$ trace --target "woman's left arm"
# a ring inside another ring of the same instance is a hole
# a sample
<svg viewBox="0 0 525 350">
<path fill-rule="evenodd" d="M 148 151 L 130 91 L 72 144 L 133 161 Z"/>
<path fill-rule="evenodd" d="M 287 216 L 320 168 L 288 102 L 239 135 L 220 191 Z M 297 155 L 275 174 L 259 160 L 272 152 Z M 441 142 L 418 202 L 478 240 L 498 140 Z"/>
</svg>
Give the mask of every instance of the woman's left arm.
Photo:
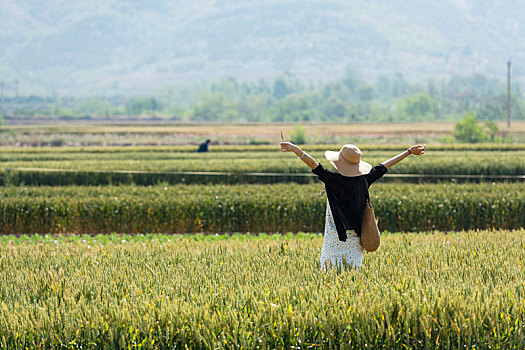
<svg viewBox="0 0 525 350">
<path fill-rule="evenodd" d="M 302 150 L 297 146 L 290 142 L 281 142 L 280 145 L 281 151 L 286 152 L 294 152 L 298 158 L 299 158 L 312 169 L 318 168 L 319 164 L 313 157 L 312 157 Z"/>
<path fill-rule="evenodd" d="M 410 155 L 417 155 L 422 156 L 425 152 L 426 145 L 424 144 L 422 145 L 415 145 L 411 147 L 402 153 L 392 158 L 381 163 L 382 164 L 387 168 L 388 168 L 398 163 Z"/>
</svg>

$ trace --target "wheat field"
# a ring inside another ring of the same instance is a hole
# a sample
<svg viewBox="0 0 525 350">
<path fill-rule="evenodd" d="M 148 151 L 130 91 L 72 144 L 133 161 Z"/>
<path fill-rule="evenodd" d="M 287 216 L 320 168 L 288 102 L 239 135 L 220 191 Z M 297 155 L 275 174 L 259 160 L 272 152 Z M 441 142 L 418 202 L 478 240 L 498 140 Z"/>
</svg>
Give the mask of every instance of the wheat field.
<svg viewBox="0 0 525 350">
<path fill-rule="evenodd" d="M 159 348 L 229 348 L 390 348 L 522 348 L 525 337 L 525 231 L 471 231 L 454 234 L 400 234 L 384 236 L 379 251 L 365 255 L 363 266 L 357 271 L 320 272 L 318 260 L 323 237 L 317 234 L 244 236 L 188 235 L 182 236 L 152 235 L 125 236 L 2 236 L 0 248 L 0 348 L 64 348 L 81 349 L 126 348 L 154 349 Z"/>
</svg>

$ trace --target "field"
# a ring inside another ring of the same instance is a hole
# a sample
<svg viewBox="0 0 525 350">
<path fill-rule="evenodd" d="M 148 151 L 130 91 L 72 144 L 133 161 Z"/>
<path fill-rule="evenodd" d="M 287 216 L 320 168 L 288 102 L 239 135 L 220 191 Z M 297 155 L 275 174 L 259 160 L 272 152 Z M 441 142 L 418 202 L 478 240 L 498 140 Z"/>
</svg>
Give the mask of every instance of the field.
<svg viewBox="0 0 525 350">
<path fill-rule="evenodd" d="M 323 236 L 308 234 L 277 236 L 169 236 L 161 235 L 73 237 L 57 236 L 4 237 L 0 249 L 0 348 L 142 348 L 376 348 L 402 349 L 407 348 L 521 348 L 525 337 L 525 288 L 523 272 L 525 257 L 525 231 L 500 231 L 385 235 L 380 251 L 365 256 L 365 263 L 359 271 L 319 273 L 318 258 Z"/>
<path fill-rule="evenodd" d="M 322 188 L 321 184 L 304 185 L 290 183 L 266 185 L 162 185 L 142 187 L 138 186 L 66 186 L 7 187 L 0 190 L 0 233 L 165 233 L 300 232 L 322 232 L 326 207 L 326 194 L 317 199 L 317 194 Z M 445 184 L 391 184 L 377 183 L 370 188 L 371 199 L 377 213 L 380 229 L 391 232 L 477 229 L 494 228 L 517 229 L 525 226 L 525 194 L 522 183 Z"/>
<path fill-rule="evenodd" d="M 294 133 L 296 124 L 239 124 L 235 125 L 206 123 L 183 124 L 160 122 L 156 124 L 148 123 L 102 123 L 98 122 L 84 123 L 69 123 L 49 125 L 8 125 L 0 126 L 0 146 L 16 147 L 23 146 L 121 146 L 144 145 L 195 145 L 209 138 L 213 144 L 272 144 L 280 141 L 280 132 L 282 129 L 287 139 Z M 341 124 L 319 123 L 302 123 L 309 143 L 320 143 L 341 144 L 350 142 L 360 144 L 408 144 L 422 142 L 437 144 L 442 143 L 453 143 L 454 122 L 427 122 L 423 123 L 412 122 L 408 123 L 355 123 Z M 511 131 L 507 130 L 506 123 L 498 122 L 501 136 L 506 135 L 507 142 L 525 142 L 525 121 L 513 121 Z"/>
<path fill-rule="evenodd" d="M 391 168 L 386 176 L 371 187 L 370 193 L 383 235 L 381 249 L 366 256 L 359 271 L 320 272 L 319 263 L 327 195 L 317 196 L 323 186 L 302 162 L 278 149 L 281 128 L 288 140 L 294 125 L 107 125 L 94 123 L 45 126 L 10 125 L 1 127 L 0 156 L 0 348 L 104 349 L 109 348 L 165 349 L 242 348 L 393 348 L 478 348 L 483 349 L 522 348 L 525 337 L 525 190 L 525 143 L 510 143 L 465 145 L 444 143 L 452 135 L 452 123 L 305 125 L 310 142 L 302 147 L 329 169 L 331 165 L 324 160 L 324 150 L 338 150 L 342 142 L 356 142 L 363 148 L 364 160 L 376 165 L 421 140 L 429 144 L 424 157 L 412 157 Z M 209 153 L 196 154 L 196 145 L 207 137 L 215 140 Z M 525 135 L 525 123 L 512 127 L 515 140 Z"/>
<path fill-rule="evenodd" d="M 293 156 L 279 151 L 277 142 L 275 145 L 243 146 L 213 146 L 211 152 L 203 154 L 196 153 L 193 146 L 141 147 L 92 147 L 88 148 L 72 147 L 52 148 L 0 149 L 0 184 L 53 185 L 89 185 L 130 184 L 151 185 L 167 182 L 172 184 L 185 183 L 257 183 L 292 182 L 313 183 L 313 177 L 308 168 Z M 428 145 L 427 156 L 418 158 L 410 158 L 390 169 L 387 177 L 403 174 L 425 175 L 417 180 L 467 176 L 510 179 L 525 174 L 525 144 L 486 144 L 482 145 Z M 375 165 L 403 151 L 408 145 L 362 145 L 364 160 Z M 324 158 L 324 150 L 337 150 L 341 146 L 329 145 L 304 145 L 304 149 L 328 168 L 332 167 Z"/>
<path fill-rule="evenodd" d="M 32 153 L 4 153 L 0 155 L 0 169 L 57 169 L 81 171 L 137 171 L 160 172 L 204 172 L 265 173 L 309 173 L 309 168 L 297 160 L 289 153 L 279 152 L 277 143 L 272 151 L 266 147 L 253 147 L 243 152 L 237 147 L 237 152 L 218 150 L 200 155 L 190 151 L 183 152 L 176 149 L 163 151 L 153 149 L 119 152 L 95 152 L 88 150 L 63 152 L 59 153 L 55 151 Z M 503 151 L 496 149 L 488 151 L 468 150 L 441 151 L 430 147 L 427 151 L 430 157 L 410 158 L 391 169 L 389 173 L 438 174 L 518 174 L 525 173 L 525 150 Z M 393 150 L 364 150 L 363 160 L 375 165 L 404 151 L 406 147 L 400 146 Z M 331 146 L 315 147 L 306 145 L 302 147 L 327 167 L 331 166 L 324 158 L 324 150 L 340 150 Z"/>
</svg>

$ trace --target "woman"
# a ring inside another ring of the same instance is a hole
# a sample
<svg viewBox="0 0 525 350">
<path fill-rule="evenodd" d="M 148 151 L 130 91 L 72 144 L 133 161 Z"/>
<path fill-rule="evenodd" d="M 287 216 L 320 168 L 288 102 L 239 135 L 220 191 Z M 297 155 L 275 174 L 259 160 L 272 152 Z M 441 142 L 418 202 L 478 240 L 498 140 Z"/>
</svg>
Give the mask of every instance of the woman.
<svg viewBox="0 0 525 350">
<path fill-rule="evenodd" d="M 291 142 L 280 142 L 282 152 L 294 152 L 300 160 L 306 163 L 325 185 L 327 196 L 327 205 L 324 238 L 320 261 L 322 268 L 344 267 L 357 268 L 362 264 L 363 251 L 360 240 L 362 214 L 368 197 L 368 189 L 371 184 L 380 178 L 386 173 L 388 168 L 396 164 L 410 155 L 424 155 L 426 145 L 415 145 L 396 156 L 374 167 L 360 159 L 362 154 L 357 146 L 349 144 L 343 145 L 339 152 L 325 151 L 325 158 L 336 168 L 337 172 L 328 171 L 309 155 Z"/>
</svg>

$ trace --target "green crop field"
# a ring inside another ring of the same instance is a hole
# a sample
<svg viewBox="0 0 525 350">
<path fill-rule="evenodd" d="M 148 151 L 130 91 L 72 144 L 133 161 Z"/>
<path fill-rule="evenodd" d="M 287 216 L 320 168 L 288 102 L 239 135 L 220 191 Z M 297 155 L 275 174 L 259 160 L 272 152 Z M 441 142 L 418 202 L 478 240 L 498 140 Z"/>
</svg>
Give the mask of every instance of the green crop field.
<svg viewBox="0 0 525 350">
<path fill-rule="evenodd" d="M 525 175 L 525 144 L 430 145 L 424 157 L 411 157 L 390 169 L 389 174 L 507 176 L 516 182 L 453 183 L 390 183 L 386 178 L 373 185 L 370 192 L 383 236 L 381 250 L 366 255 L 360 271 L 320 272 L 319 263 L 327 196 L 316 197 L 323 186 L 293 154 L 280 152 L 276 145 L 213 146 L 211 153 L 197 154 L 194 146 L 0 148 L 0 349 L 53 348 L 61 349 L 260 348 L 396 348 L 478 348 L 483 349 L 522 348 L 525 337 L 525 192 L 518 176 Z M 365 161 L 376 164 L 403 151 L 408 145 L 362 145 Z M 302 147 L 330 169 L 322 154 L 326 150 L 339 148 L 332 145 L 306 145 Z M 192 175 L 187 172 L 224 172 L 219 175 Z M 276 174 L 277 182 L 265 176 L 246 173 Z"/>
<path fill-rule="evenodd" d="M 153 152 L 137 153 L 119 153 L 101 154 L 97 153 L 57 154 L 42 154 L 34 156 L 12 154 L 2 156 L 1 169 L 32 168 L 57 169 L 67 169 L 83 171 L 104 170 L 173 171 L 200 171 L 283 173 L 302 173 L 309 172 L 309 168 L 302 163 L 297 161 L 293 154 L 280 152 L 277 148 L 272 152 L 243 153 L 221 152 L 216 152 L 204 154 L 190 153 L 158 153 Z M 435 174 L 525 174 L 525 151 L 503 152 L 475 151 L 460 152 L 448 151 L 437 151 L 433 152 L 430 148 L 426 157 L 416 158 L 410 158 L 390 169 L 393 173 Z M 400 153 L 405 149 L 401 148 L 396 151 L 369 152 L 364 154 L 364 160 L 375 165 Z M 309 153 L 326 166 L 330 166 L 324 157 L 324 152 L 314 151 Z"/>
<path fill-rule="evenodd" d="M 525 338 L 525 230 L 515 231 L 472 231 L 455 234 L 407 234 L 385 235 L 380 250 L 366 255 L 360 271 L 320 273 L 318 260 L 323 236 L 307 234 L 279 236 L 144 236 L 127 237 L 108 236 L 82 237 L 60 236 L 3 237 L 0 247 L 0 348 L 19 349 L 53 348 L 82 349 L 133 348 L 145 349 L 174 348 L 202 349 L 207 348 L 375 348 L 447 348 L 520 349 Z"/>
<path fill-rule="evenodd" d="M 122 186 L 10 187 L 0 188 L 0 233 L 109 233 L 113 232 L 128 233 L 195 233 L 268 232 L 322 232 L 326 206 L 326 194 L 317 200 L 317 194 L 322 188 L 321 184 L 302 185 L 291 183 L 267 185 L 194 185 Z M 392 184 L 376 183 L 371 188 L 371 198 L 378 216 L 380 229 L 392 232 L 403 231 L 457 230 L 468 229 L 501 228 L 514 229 L 525 227 L 525 192 L 521 183 L 447 184 Z"/>
<path fill-rule="evenodd" d="M 245 173 L 280 174 L 310 174 L 309 168 L 295 158 L 293 154 L 280 152 L 277 144 L 272 146 L 226 146 L 218 147 L 209 153 L 199 154 L 187 146 L 183 147 L 82 148 L 6 149 L 0 150 L 0 184 L 63 185 L 99 185 L 123 183 L 131 183 L 147 185 L 163 182 L 180 183 L 186 180 L 193 183 L 232 183 L 245 182 L 260 183 L 298 181 L 311 182 L 310 178 L 284 177 L 274 178 L 266 176 L 250 177 Z M 471 145 L 437 146 L 433 148 L 430 144 L 424 157 L 412 157 L 390 169 L 389 174 L 459 175 L 507 176 L 525 175 L 525 145 Z M 368 146 L 363 146 L 364 160 L 375 165 L 403 151 L 407 147 L 401 146 Z M 328 149 L 337 150 L 331 145 L 307 145 L 302 147 L 330 170 L 331 166 L 324 158 L 324 151 Z M 233 177 L 228 174 L 210 176 L 186 174 L 180 174 L 187 172 L 223 172 L 237 174 Z"/>
</svg>

